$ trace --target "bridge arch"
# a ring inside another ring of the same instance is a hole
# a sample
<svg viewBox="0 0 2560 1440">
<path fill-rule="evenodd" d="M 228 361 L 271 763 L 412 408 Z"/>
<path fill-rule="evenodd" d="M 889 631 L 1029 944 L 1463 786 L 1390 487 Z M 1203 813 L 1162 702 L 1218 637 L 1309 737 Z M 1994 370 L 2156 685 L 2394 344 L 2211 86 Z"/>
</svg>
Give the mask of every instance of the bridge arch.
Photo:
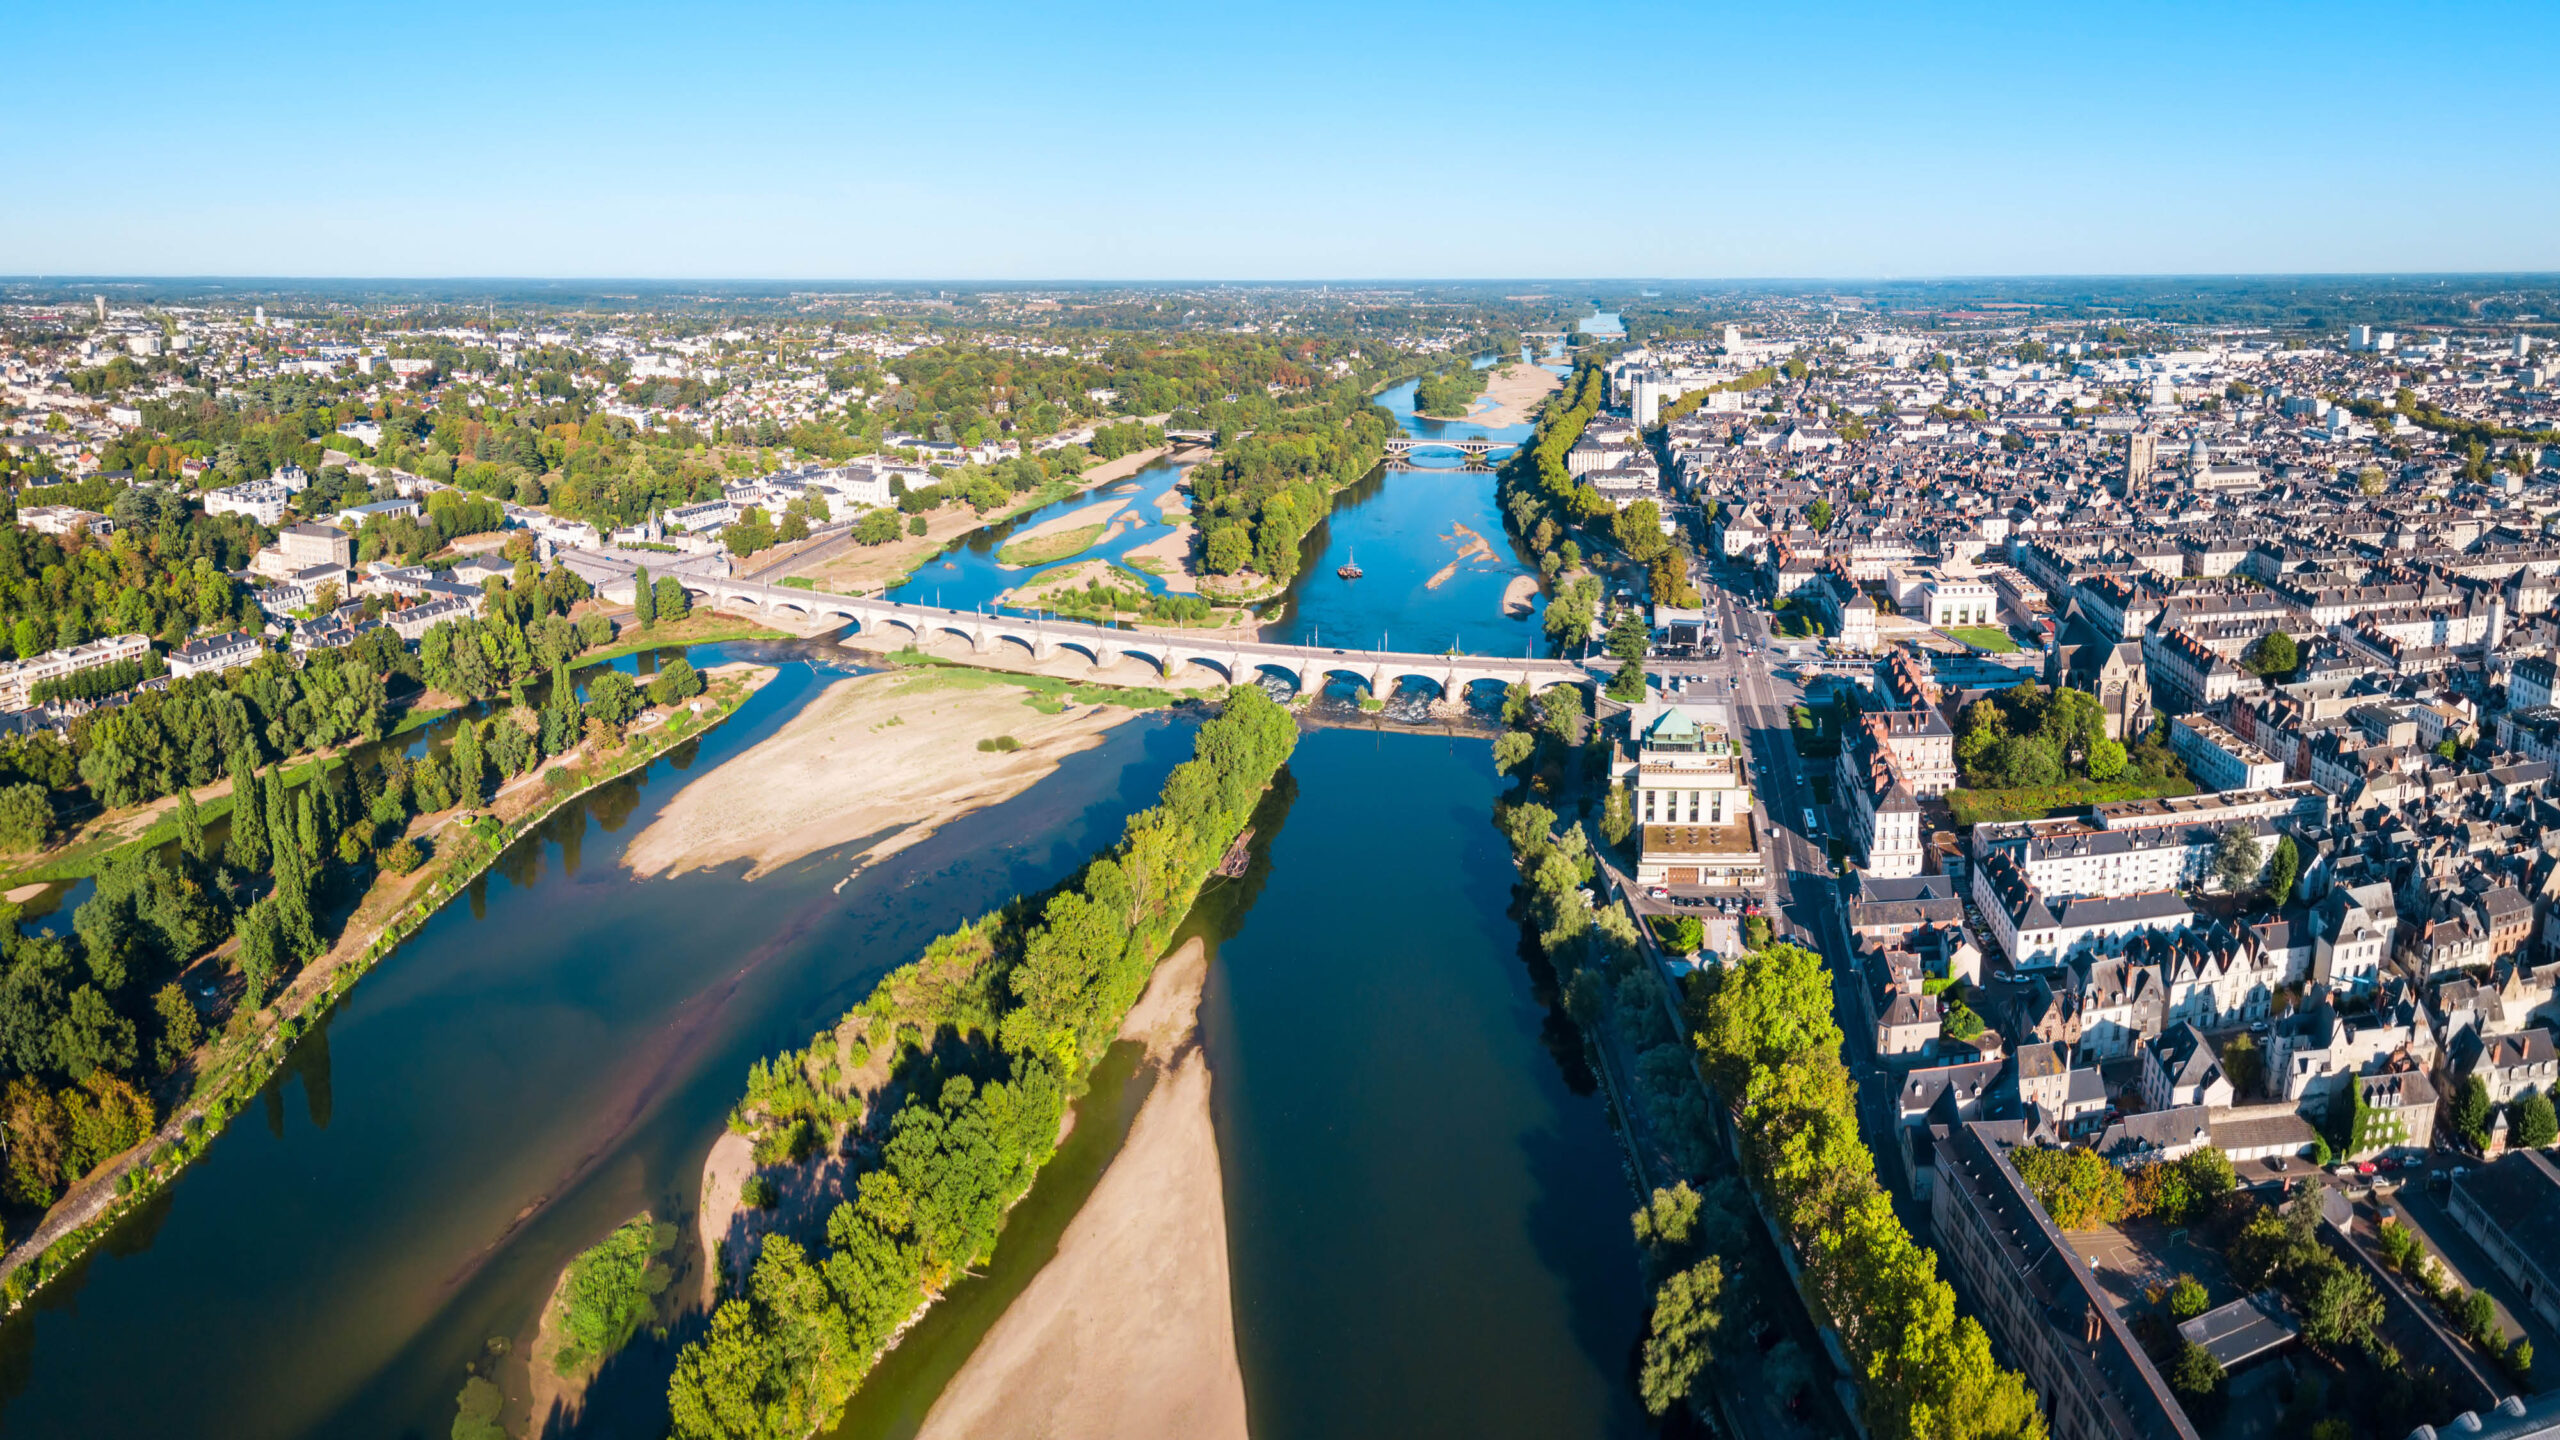
<svg viewBox="0 0 2560 1440">
<path fill-rule="evenodd" d="M 1417 682 L 1430 691 L 1431 697 L 1436 700 L 1449 698 L 1449 686 L 1444 675 L 1412 670 L 1388 670 L 1380 672 L 1389 694 L 1401 692 L 1408 681 Z"/>
</svg>

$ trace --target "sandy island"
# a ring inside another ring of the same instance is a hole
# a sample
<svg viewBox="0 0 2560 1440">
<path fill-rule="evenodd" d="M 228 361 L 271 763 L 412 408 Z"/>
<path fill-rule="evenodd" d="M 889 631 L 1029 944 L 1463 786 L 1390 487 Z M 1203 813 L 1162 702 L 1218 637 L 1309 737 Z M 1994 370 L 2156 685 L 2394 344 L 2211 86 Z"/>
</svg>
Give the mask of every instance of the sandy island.
<svg viewBox="0 0 2560 1440">
<path fill-rule="evenodd" d="M 1439 538 L 1444 542 L 1458 547 L 1456 557 L 1426 580 L 1425 589 L 1436 590 L 1455 575 L 1462 564 L 1474 559 L 1493 560 L 1494 554 L 1488 541 L 1478 532 L 1460 522 L 1453 522 L 1453 534 Z"/>
<path fill-rule="evenodd" d="M 1527 424 L 1539 403 L 1548 395 L 1562 389 L 1562 378 L 1541 366 L 1514 361 L 1496 368 L 1488 378 L 1487 388 L 1463 417 L 1453 417 L 1492 428 Z"/>
<path fill-rule="evenodd" d="M 1507 615 L 1524 616 L 1532 611 L 1538 590 L 1537 580 L 1533 576 L 1521 575 L 1513 578 L 1506 587 L 1502 599 L 1502 608 Z"/>
<path fill-rule="evenodd" d="M 1060 1240 L 1056 1254 L 1007 1309 L 938 1398 L 918 1434 L 924 1440 L 1100 1440 L 1106 1437 L 1182 1437 L 1186 1440 L 1245 1440 L 1246 1413 L 1234 1333 L 1221 1167 L 1209 1107 L 1211 1076 L 1197 1037 L 1197 1009 L 1206 972 L 1206 950 L 1196 937 L 1161 963 L 1146 993 L 1124 1023 L 1121 1039 L 1143 1041 L 1161 1074 L 1118 1154 Z"/>
<path fill-rule="evenodd" d="M 858 866 L 915 844 L 955 818 L 1014 797 L 1053 771 L 1061 758 L 1099 743 L 1102 733 L 1136 713 L 1108 705 L 1077 706 L 1057 715 L 1043 715 L 1026 704 L 1030 692 L 989 676 L 957 670 L 898 671 L 838 681 L 774 735 L 681 790 L 626 850 L 623 861 L 640 877 L 656 876 L 750 860 L 749 879 L 821 850 L 895 830 L 856 860 Z M 1020 748 L 1004 752 L 980 751 L 979 741 L 1012 736 Z"/>
<path fill-rule="evenodd" d="M 1088 527 L 1107 525 L 1128 504 L 1126 500 L 1107 500 L 1076 508 L 1008 537 L 1007 545 L 1042 539 Z"/>
</svg>

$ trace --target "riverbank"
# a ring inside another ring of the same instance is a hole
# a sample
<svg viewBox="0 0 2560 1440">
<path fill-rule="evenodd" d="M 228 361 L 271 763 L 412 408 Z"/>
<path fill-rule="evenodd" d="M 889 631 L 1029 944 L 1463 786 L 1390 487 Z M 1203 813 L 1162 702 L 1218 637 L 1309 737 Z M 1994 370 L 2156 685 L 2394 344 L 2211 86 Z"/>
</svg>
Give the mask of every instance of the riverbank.
<svg viewBox="0 0 2560 1440">
<path fill-rule="evenodd" d="M 1097 745 L 1104 733 L 1138 713 L 1122 705 L 1088 704 L 1044 712 L 1036 692 L 990 675 L 955 669 L 916 669 L 839 680 L 771 737 L 684 789 L 624 852 L 623 861 L 638 877 L 669 876 L 746 860 L 749 881 L 818 851 L 877 837 L 854 861 L 857 868 L 917 843 L 964 814 L 1010 799 L 1052 773 L 1062 757 Z"/>
<path fill-rule="evenodd" d="M 1198 1038 L 1198 1010 L 1207 972 L 1207 947 L 1195 936 L 1160 964 L 1146 992 L 1124 1021 L 1119 1038 L 1143 1043 L 1158 1077 L 1125 1143 L 1059 1242 L 1056 1254 L 992 1328 L 928 1413 L 918 1440 L 1099 1440 L 1120 1436 L 1181 1436 L 1207 1440 L 1245 1440 L 1246 1412 L 1233 1323 L 1223 1181 L 1210 1108 L 1211 1074 Z"/>
<path fill-rule="evenodd" d="M 489 867 L 515 841 L 576 797 L 640 768 L 725 720 L 779 672 L 739 662 L 705 671 L 706 691 L 693 701 L 649 712 L 660 724 L 635 723 L 625 744 L 607 753 L 592 738 L 506 784 L 486 807 L 417 818 L 408 834 L 433 840 L 431 861 L 405 877 L 378 872 L 328 950 L 305 965 L 257 1015 L 226 1025 L 195 1061 L 196 1082 L 188 1100 L 172 1109 L 150 1139 L 96 1167 L 51 1208 L 33 1232 L 0 1259 L 0 1296 L 12 1312 L 76 1261 L 121 1218 L 148 1199 L 203 1152 L 274 1076 L 297 1037 L 326 1014 L 365 974 Z"/>
</svg>

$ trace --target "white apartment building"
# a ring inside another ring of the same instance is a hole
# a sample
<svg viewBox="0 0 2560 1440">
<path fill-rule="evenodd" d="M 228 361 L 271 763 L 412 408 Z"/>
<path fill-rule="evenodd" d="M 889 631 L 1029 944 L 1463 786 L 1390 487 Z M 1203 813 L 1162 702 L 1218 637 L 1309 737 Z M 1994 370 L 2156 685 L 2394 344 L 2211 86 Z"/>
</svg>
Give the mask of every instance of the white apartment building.
<svg viewBox="0 0 2560 1440">
<path fill-rule="evenodd" d="M 2284 782 L 2284 764 L 2258 747 L 2242 740 L 2214 720 L 2198 716 L 2180 716 L 2171 720 L 2170 747 L 2185 761 L 2194 777 L 2216 791 L 2254 791 L 2274 788 Z"/>
<path fill-rule="evenodd" d="M 1641 884 L 1757 887 L 1767 882 L 1767 868 L 1761 856 L 1741 750 L 1719 706 L 1651 702 L 1635 707 L 1630 716 L 1630 748 L 1621 749 L 1613 769 L 1618 779 L 1631 788 L 1640 837 L 1638 879 Z"/>
<path fill-rule="evenodd" d="M 138 633 L 106 637 L 30 658 L 0 663 L 0 712 L 28 709 L 34 687 L 44 681 L 62 678 L 77 672 L 129 660 L 137 660 L 150 652 L 149 638 Z"/>
</svg>

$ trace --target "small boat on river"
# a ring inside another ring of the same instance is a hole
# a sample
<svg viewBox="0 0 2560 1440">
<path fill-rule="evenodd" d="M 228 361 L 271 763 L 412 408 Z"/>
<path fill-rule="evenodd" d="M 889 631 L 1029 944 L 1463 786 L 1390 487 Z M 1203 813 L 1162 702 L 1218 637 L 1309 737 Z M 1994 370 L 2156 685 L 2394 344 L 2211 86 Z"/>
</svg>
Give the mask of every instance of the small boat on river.
<svg viewBox="0 0 2560 1440">
<path fill-rule="evenodd" d="M 1347 580 L 1357 580 L 1365 573 L 1358 565 L 1356 559 L 1356 551 L 1351 553 L 1347 563 L 1337 569 L 1337 577 Z"/>
</svg>

